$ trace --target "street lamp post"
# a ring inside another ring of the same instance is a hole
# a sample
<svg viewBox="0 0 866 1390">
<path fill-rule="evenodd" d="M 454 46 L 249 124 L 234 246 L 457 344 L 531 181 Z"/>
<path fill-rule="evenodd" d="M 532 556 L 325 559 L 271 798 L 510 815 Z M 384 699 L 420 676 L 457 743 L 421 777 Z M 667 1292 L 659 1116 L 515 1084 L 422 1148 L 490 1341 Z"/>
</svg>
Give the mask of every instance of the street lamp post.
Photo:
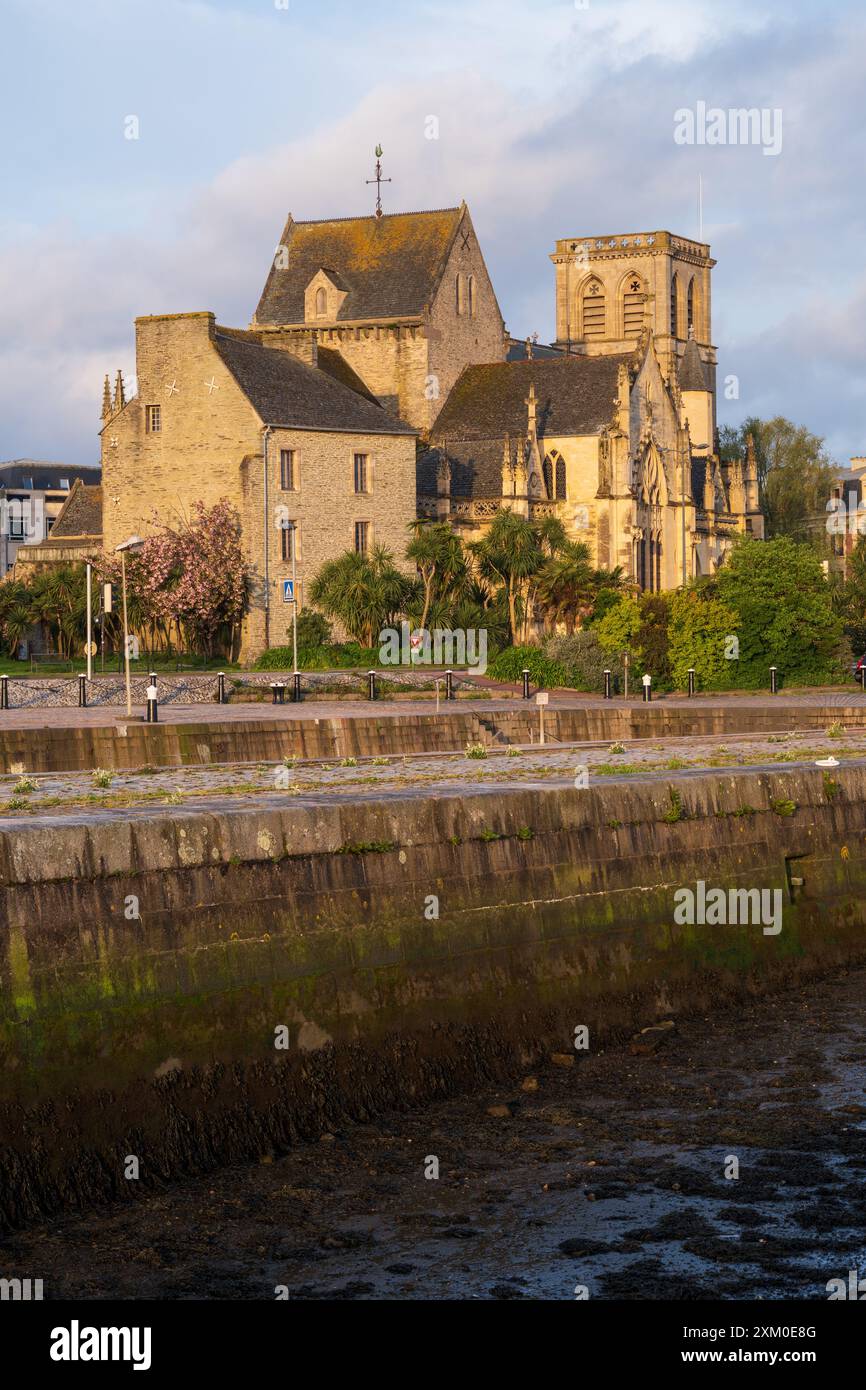
<svg viewBox="0 0 866 1390">
<path fill-rule="evenodd" d="M 140 537 L 133 535 L 120 545 L 116 547 L 116 552 L 121 553 L 122 571 L 122 592 L 124 643 L 126 699 L 126 711 L 127 717 L 131 717 L 132 712 L 131 695 L 131 682 L 127 598 L 127 591 L 125 557 L 127 552 L 139 550 L 143 546 L 143 541 Z"/>
</svg>

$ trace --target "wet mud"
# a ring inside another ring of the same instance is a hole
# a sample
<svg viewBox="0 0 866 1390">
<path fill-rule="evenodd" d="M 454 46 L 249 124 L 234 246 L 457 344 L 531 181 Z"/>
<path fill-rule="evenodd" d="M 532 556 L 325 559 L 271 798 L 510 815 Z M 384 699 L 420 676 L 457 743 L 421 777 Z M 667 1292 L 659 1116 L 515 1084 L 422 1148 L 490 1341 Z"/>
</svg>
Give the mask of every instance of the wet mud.
<svg viewBox="0 0 866 1390">
<path fill-rule="evenodd" d="M 373 1122 L 325 1132 L 284 1155 L 264 1151 L 256 1164 L 231 1167 L 123 1203 L 5 1236 L 0 1247 L 0 1276 L 43 1278 L 45 1298 L 208 1299 L 573 1299 L 580 1286 L 599 1299 L 827 1298 L 827 1281 L 866 1267 L 866 972 L 862 968 L 705 1017 L 678 1019 L 655 1050 L 622 1046 L 555 1057 L 514 1080 Z"/>
</svg>

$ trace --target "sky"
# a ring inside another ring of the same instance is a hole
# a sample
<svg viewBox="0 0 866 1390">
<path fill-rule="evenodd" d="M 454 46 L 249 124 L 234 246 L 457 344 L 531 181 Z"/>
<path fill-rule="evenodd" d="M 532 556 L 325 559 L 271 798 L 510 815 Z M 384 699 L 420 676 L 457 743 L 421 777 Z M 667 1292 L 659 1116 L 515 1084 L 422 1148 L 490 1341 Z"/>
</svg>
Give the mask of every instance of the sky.
<svg viewBox="0 0 866 1390">
<path fill-rule="evenodd" d="M 782 414 L 822 436 L 837 463 L 866 452 L 866 290 L 862 132 L 866 115 L 866 6 L 856 0 L 452 0 L 0 0 L 5 59 L 0 101 L 0 458 L 32 457 L 78 464 L 97 462 L 103 376 L 134 375 L 134 318 L 141 314 L 211 309 L 221 323 L 248 326 L 288 213 L 300 219 L 372 212 L 373 147 L 384 146 L 386 212 L 468 203 L 509 332 L 555 335 L 552 252 L 557 238 L 665 230 L 699 236 L 699 181 L 703 191 L 703 235 L 718 263 L 713 273 L 713 335 L 719 354 L 719 380 L 737 379 L 719 403 L 720 423 Z M 764 132 L 742 142 L 726 113 L 743 107 L 764 113 Z"/>
</svg>

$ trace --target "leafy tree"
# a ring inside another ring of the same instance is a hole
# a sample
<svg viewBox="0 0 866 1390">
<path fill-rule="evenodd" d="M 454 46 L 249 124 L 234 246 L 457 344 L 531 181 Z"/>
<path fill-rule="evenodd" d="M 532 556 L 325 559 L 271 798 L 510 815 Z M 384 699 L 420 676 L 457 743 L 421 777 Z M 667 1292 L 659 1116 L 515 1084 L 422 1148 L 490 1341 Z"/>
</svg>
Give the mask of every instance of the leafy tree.
<svg viewBox="0 0 866 1390">
<path fill-rule="evenodd" d="M 696 588 L 674 593 L 671 599 L 669 631 L 669 660 L 672 680 L 675 688 L 688 689 L 688 669 L 694 667 L 698 689 L 722 689 L 736 683 L 735 668 L 725 654 L 729 649 L 728 638 L 737 635 L 738 618 L 733 609 L 719 599 L 700 594 Z"/>
<path fill-rule="evenodd" d="M 481 540 L 471 543 L 470 549 L 481 577 L 491 586 L 502 586 L 507 604 L 510 641 L 516 644 L 521 638 L 528 619 L 531 582 L 538 573 L 546 559 L 538 529 L 526 519 L 509 510 L 501 509 L 495 514 L 488 530 Z"/>
<path fill-rule="evenodd" d="M 308 606 L 299 612 L 297 618 L 297 640 L 299 648 L 311 648 L 323 646 L 329 644 L 332 639 L 332 633 L 331 626 L 323 615 Z M 290 622 L 288 630 L 290 637 L 292 633 L 292 626 Z"/>
<path fill-rule="evenodd" d="M 632 662 L 640 655 L 636 638 L 643 622 L 638 599 L 630 595 L 623 595 L 619 599 L 594 626 L 595 633 L 601 645 L 611 658 L 620 658 L 624 653 L 628 654 Z"/>
<path fill-rule="evenodd" d="M 812 547 L 784 536 L 767 542 L 748 538 L 740 540 L 716 576 L 713 594 L 736 614 L 739 640 L 738 684 L 751 688 L 766 686 L 769 666 L 774 664 L 791 683 L 823 683 L 843 675 L 846 655 L 842 621 L 832 604 L 830 588 L 825 578 L 818 555 Z"/>
<path fill-rule="evenodd" d="M 744 458 L 749 435 L 754 441 L 761 506 L 765 516 L 767 538 L 785 535 L 803 541 L 811 539 L 823 548 L 826 541 L 826 506 L 835 469 L 821 437 L 783 417 L 766 421 L 751 416 L 738 428 L 727 426 L 720 429 L 720 449 L 723 458 Z"/>
</svg>

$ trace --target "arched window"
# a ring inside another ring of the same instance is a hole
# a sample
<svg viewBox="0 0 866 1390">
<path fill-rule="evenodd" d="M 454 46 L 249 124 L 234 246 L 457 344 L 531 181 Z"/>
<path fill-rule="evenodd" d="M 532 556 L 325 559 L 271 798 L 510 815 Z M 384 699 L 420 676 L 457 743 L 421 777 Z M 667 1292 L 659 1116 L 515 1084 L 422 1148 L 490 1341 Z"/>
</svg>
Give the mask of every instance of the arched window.
<svg viewBox="0 0 866 1390">
<path fill-rule="evenodd" d="M 462 273 L 458 273 L 456 280 L 456 313 L 461 316 L 465 314 L 465 278 Z"/>
<path fill-rule="evenodd" d="M 468 308 L 470 317 L 474 317 L 476 309 L 475 280 L 475 276 L 471 275 L 468 278 Z"/>
<path fill-rule="evenodd" d="M 673 275 L 671 282 L 671 300 L 670 323 L 670 332 L 673 337 L 679 337 L 678 283 L 676 275 Z"/>
<path fill-rule="evenodd" d="M 687 328 L 690 329 L 694 327 L 694 278 L 689 283 L 687 295 Z"/>
<path fill-rule="evenodd" d="M 315 303 L 315 310 L 316 316 L 326 316 L 327 312 L 327 298 L 326 291 L 323 287 L 319 287 L 316 292 Z"/>
<path fill-rule="evenodd" d="M 644 287 L 640 276 L 635 273 L 629 273 L 623 283 L 623 334 L 625 338 L 635 338 L 639 337 L 644 321 Z"/>
<path fill-rule="evenodd" d="M 548 499 L 552 499 L 554 495 L 553 488 L 553 469 L 551 461 L 549 457 L 545 457 L 542 465 L 542 469 L 546 492 Z"/>
<path fill-rule="evenodd" d="M 566 499 L 566 477 L 565 460 L 559 455 L 556 460 L 556 499 Z"/>
<path fill-rule="evenodd" d="M 604 338 L 606 330 L 605 299 L 604 292 L 601 282 L 597 279 L 591 279 L 584 289 L 582 305 L 583 311 L 583 337 L 589 339 Z"/>
</svg>

